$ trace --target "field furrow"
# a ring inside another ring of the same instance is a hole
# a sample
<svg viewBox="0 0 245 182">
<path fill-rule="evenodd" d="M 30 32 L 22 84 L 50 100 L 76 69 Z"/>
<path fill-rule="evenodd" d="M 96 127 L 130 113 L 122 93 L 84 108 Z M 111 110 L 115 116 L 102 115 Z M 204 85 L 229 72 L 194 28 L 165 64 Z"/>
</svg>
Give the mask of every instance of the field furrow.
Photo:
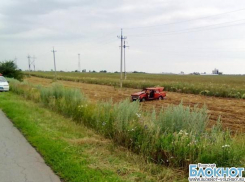
<svg viewBox="0 0 245 182">
<path fill-rule="evenodd" d="M 181 101 L 185 105 L 193 106 L 198 104 L 200 106 L 206 105 L 208 109 L 210 116 L 210 127 L 220 116 L 225 129 L 227 127 L 234 131 L 240 131 L 245 132 L 245 100 L 241 99 L 226 98 L 210 97 L 200 95 L 188 94 L 172 92 L 167 92 L 167 98 L 162 101 L 149 101 L 142 104 L 142 108 L 147 111 L 148 110 L 152 110 L 153 106 L 157 110 L 161 109 L 162 107 L 166 107 L 171 104 L 178 105 Z M 57 81 L 66 87 L 77 88 L 81 89 L 83 93 L 87 95 L 91 101 L 95 102 L 103 100 L 107 100 L 112 99 L 114 103 L 125 99 L 130 98 L 131 93 L 139 91 L 138 89 L 125 88 L 121 90 L 112 86 L 89 84 L 77 82 L 69 81 Z M 40 84 L 46 86 L 52 85 L 52 80 L 43 78 L 31 77 L 26 79 L 27 81 L 36 84 Z"/>
</svg>

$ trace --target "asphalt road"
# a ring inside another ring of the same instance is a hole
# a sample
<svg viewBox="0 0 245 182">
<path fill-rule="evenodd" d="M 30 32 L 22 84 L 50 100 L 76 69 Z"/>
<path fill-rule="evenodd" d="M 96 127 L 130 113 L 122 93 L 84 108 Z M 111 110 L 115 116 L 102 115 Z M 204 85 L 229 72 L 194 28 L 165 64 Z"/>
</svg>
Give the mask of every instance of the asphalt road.
<svg viewBox="0 0 245 182">
<path fill-rule="evenodd" d="M 60 182 L 60 180 L 46 164 L 40 155 L 27 141 L 19 131 L 14 127 L 12 123 L 4 114 L 0 109 L 0 182 Z"/>
</svg>

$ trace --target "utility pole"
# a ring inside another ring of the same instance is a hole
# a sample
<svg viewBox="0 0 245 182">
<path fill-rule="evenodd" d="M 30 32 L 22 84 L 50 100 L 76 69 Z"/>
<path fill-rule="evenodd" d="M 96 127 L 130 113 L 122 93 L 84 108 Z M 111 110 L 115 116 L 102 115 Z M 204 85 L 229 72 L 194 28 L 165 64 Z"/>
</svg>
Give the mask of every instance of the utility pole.
<svg viewBox="0 0 245 182">
<path fill-rule="evenodd" d="M 28 58 L 28 62 L 29 72 L 29 76 L 30 78 L 30 73 L 31 65 L 30 58 L 31 58 L 29 54 L 27 57 Z"/>
<path fill-rule="evenodd" d="M 127 38 L 128 37 L 124 37 L 123 35 L 123 31 L 121 28 L 121 36 L 119 36 L 117 37 L 121 39 L 121 47 L 120 45 L 121 49 L 121 53 L 120 66 L 120 88 L 122 88 L 122 76 L 123 78 L 122 71 L 123 57 L 123 40 Z"/>
<path fill-rule="evenodd" d="M 29 73 L 31 69 L 31 63 L 30 58 L 31 58 L 29 54 L 28 56 L 27 59 L 28 57 L 28 61 Z"/>
<path fill-rule="evenodd" d="M 78 71 L 81 72 L 80 61 L 80 54 L 78 54 Z"/>
<path fill-rule="evenodd" d="M 35 72 L 35 61 L 36 57 L 34 56 L 33 55 L 33 60 L 32 65 L 33 63 L 34 70 Z"/>
<path fill-rule="evenodd" d="M 57 80 L 56 67 L 55 56 L 55 52 L 58 52 L 54 50 L 54 46 L 53 49 L 51 52 L 53 52 L 54 62 L 54 66 L 55 76 L 55 80 Z"/>
<path fill-rule="evenodd" d="M 126 64 L 125 59 L 126 55 L 125 57 L 126 47 L 130 47 L 128 46 L 126 46 L 125 41 L 124 39 L 124 47 L 123 45 L 124 49 L 124 78 L 126 81 Z"/>
</svg>

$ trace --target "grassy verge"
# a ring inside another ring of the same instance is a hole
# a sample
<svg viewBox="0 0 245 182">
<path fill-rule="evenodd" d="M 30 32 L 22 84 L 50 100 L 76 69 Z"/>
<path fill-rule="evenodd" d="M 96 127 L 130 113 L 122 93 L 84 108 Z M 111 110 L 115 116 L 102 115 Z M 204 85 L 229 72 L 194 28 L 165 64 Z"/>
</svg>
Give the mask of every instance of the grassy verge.
<svg viewBox="0 0 245 182">
<path fill-rule="evenodd" d="M 26 83 L 21 83 L 11 79 L 11 90 L 16 93 L 20 94 L 26 98 L 42 104 L 46 107 L 74 120 L 78 123 L 93 129 L 100 134 L 114 141 L 115 143 L 125 147 L 136 153 L 143 155 L 149 161 L 169 166 L 181 167 L 188 169 L 189 164 L 202 163 L 215 163 L 219 166 L 239 166 L 244 165 L 245 157 L 245 143 L 244 136 L 236 133 L 233 137 L 228 130 L 223 131 L 219 122 L 209 130 L 206 130 L 208 120 L 208 116 L 205 108 L 200 109 L 196 107 L 192 109 L 189 107 L 185 107 L 181 104 L 178 106 L 170 106 L 165 109 L 157 113 L 153 110 L 152 112 L 145 112 L 141 110 L 138 102 L 131 103 L 127 100 L 114 104 L 107 102 L 91 103 L 79 90 L 66 88 L 60 85 L 55 84 L 51 87 L 45 88 L 41 86 L 37 86 Z"/>
<path fill-rule="evenodd" d="M 0 107 L 13 122 L 16 127 L 20 129 L 27 139 L 41 154 L 44 158 L 47 164 L 63 179 L 68 182 L 95 181 L 179 181 L 185 181 L 183 174 L 180 171 L 146 162 L 143 158 L 130 152 L 124 148 L 116 146 L 113 142 L 98 135 L 91 130 L 80 124 L 77 124 L 69 119 L 63 117 L 47 109 L 40 107 L 40 105 L 24 99 L 23 98 L 12 93 L 0 93 Z"/>
<path fill-rule="evenodd" d="M 234 76 L 225 75 L 213 76 L 208 75 L 204 76 L 200 75 L 172 75 L 150 74 L 132 74 L 127 74 L 127 80 L 123 80 L 123 86 L 129 88 L 134 88 L 141 89 L 146 87 L 159 86 L 164 86 L 166 91 L 185 93 L 192 94 L 199 94 L 209 96 L 224 97 L 237 98 L 241 98 L 245 99 L 244 79 L 245 77 L 240 75 Z M 114 73 L 85 73 L 63 72 L 58 72 L 57 79 L 62 80 L 79 82 L 95 84 L 106 85 L 112 86 L 119 87 L 119 75 Z M 54 77 L 54 72 L 25 72 L 26 75 L 37 76 L 37 77 L 53 79 Z"/>
</svg>

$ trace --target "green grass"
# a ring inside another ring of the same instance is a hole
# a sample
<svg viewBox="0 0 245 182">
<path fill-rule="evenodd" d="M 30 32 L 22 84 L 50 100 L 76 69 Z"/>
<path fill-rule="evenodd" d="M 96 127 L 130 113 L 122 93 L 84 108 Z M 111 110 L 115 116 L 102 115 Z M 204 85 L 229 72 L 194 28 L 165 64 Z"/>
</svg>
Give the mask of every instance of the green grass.
<svg viewBox="0 0 245 182">
<path fill-rule="evenodd" d="M 140 156 L 134 154 L 123 148 L 117 146 L 112 142 L 104 138 L 82 125 L 74 122 L 70 119 L 65 118 L 31 101 L 27 101 L 22 97 L 9 92 L 10 93 L 0 93 L 0 107 L 13 122 L 16 127 L 22 132 L 27 139 L 43 157 L 46 163 L 51 166 L 55 173 L 59 175 L 63 179 L 68 182 L 97 181 L 182 181 L 186 181 L 181 171 L 145 162 Z"/>
<path fill-rule="evenodd" d="M 187 169 L 190 163 L 215 163 L 219 166 L 237 166 L 244 165 L 245 157 L 245 142 L 244 137 L 240 134 L 231 135 L 229 130 L 222 131 L 220 121 L 209 130 L 206 130 L 208 119 L 208 115 L 205 107 L 201 109 L 196 107 L 192 109 L 189 107 L 185 107 L 181 104 L 177 106 L 170 106 L 165 109 L 157 113 L 153 110 L 152 112 L 146 112 L 142 111 L 138 102 L 131 102 L 127 100 L 112 104 L 112 102 L 104 102 L 92 103 L 79 91 L 75 89 L 66 88 L 60 85 L 55 84 L 47 88 L 18 82 L 14 80 L 10 80 L 11 90 L 16 93 L 20 94 L 26 98 L 42 104 L 46 107 L 74 120 L 78 123 L 94 129 L 100 134 L 112 140 L 116 143 L 129 149 L 134 152 L 144 156 L 149 161 L 170 166 L 181 167 Z M 229 146 L 227 149 L 222 146 Z"/>
<path fill-rule="evenodd" d="M 237 98 L 241 98 L 245 99 L 245 76 L 236 76 L 222 75 L 214 76 L 206 75 L 208 76 L 196 75 L 172 75 L 150 74 L 140 74 L 132 73 L 127 75 L 127 80 L 122 81 L 124 87 L 141 89 L 142 88 L 154 86 L 161 86 L 165 87 L 165 90 L 175 92 L 206 95 L 208 96 L 225 97 Z M 57 72 L 57 79 L 62 80 L 72 81 L 113 86 L 118 87 L 119 85 L 119 74 L 113 73 L 86 73 L 64 72 Z M 25 72 L 26 75 L 30 75 L 35 76 L 52 79 L 54 78 L 54 72 Z"/>
</svg>

